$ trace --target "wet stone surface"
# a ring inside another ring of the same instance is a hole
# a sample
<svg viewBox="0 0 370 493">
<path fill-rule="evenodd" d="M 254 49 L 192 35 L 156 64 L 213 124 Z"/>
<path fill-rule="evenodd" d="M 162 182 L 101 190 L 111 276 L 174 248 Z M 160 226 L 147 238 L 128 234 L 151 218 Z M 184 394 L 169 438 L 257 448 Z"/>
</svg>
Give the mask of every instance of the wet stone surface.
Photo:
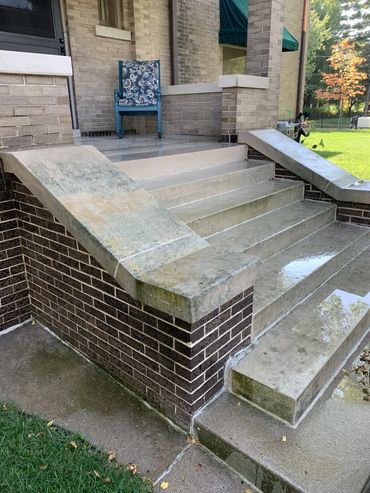
<svg viewBox="0 0 370 493">
<path fill-rule="evenodd" d="M 124 463 L 135 463 L 142 474 L 156 479 L 168 466 L 185 446 L 185 436 L 180 434 L 137 399 L 127 392 L 112 378 L 69 348 L 39 326 L 29 325 L 2 336 L 0 342 L 0 400 L 12 400 L 16 405 L 30 413 L 35 413 L 66 428 L 83 434 L 93 443 L 106 450 L 115 450 L 118 459 Z"/>
</svg>

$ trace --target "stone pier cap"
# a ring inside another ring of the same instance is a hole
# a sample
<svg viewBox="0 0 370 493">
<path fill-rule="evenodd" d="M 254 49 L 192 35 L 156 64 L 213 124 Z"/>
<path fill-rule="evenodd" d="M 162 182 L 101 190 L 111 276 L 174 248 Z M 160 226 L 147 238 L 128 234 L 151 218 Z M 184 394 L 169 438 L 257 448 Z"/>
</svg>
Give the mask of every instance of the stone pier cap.
<svg viewBox="0 0 370 493">
<path fill-rule="evenodd" d="M 240 131 L 238 137 L 238 142 L 247 144 L 277 163 L 281 165 L 302 179 L 312 184 L 320 190 L 337 200 L 343 202 L 350 202 L 364 204 L 370 204 L 370 181 L 363 181 L 327 160 L 314 152 L 274 129 L 259 129 L 257 130 L 250 130 Z"/>
<path fill-rule="evenodd" d="M 254 284 L 258 258 L 245 254 L 214 248 L 177 218 L 146 190 L 138 187 L 134 181 L 92 146 L 61 146 L 61 147 L 26 150 L 0 153 L 6 172 L 15 174 L 22 182 L 131 297 L 145 304 L 189 323 L 194 323 Z"/>
</svg>

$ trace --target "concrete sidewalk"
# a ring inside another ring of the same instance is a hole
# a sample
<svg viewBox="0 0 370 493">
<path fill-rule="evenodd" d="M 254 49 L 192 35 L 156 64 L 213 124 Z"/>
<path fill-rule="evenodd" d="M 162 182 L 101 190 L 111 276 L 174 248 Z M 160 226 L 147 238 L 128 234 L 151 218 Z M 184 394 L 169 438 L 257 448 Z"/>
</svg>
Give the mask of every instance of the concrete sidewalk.
<svg viewBox="0 0 370 493">
<path fill-rule="evenodd" d="M 114 450 L 120 463 L 136 463 L 141 474 L 151 478 L 156 485 L 153 491 L 162 491 L 160 485 L 163 480 L 169 483 L 167 493 L 222 493 L 241 493 L 254 490 L 200 446 L 186 444 L 186 437 L 127 391 L 111 377 L 61 342 L 38 324 L 34 325 L 29 324 L 0 336 L 0 400 L 10 400 L 27 412 L 37 414 L 48 420 L 54 420 L 56 424 L 84 435 L 95 445 L 104 450 Z"/>
</svg>

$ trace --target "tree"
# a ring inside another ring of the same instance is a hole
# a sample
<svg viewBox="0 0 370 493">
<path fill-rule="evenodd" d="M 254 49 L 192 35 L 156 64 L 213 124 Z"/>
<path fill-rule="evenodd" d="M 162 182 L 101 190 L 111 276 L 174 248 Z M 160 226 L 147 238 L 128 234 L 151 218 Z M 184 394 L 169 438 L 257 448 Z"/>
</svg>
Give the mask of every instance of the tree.
<svg viewBox="0 0 370 493">
<path fill-rule="evenodd" d="M 342 25 L 344 35 L 350 39 L 355 40 L 363 57 L 366 59 L 363 69 L 368 75 L 368 78 L 366 84 L 366 91 L 364 112 L 367 117 L 369 112 L 370 96 L 370 0 L 344 0 L 343 5 Z"/>
<path fill-rule="evenodd" d="M 351 43 L 349 39 L 345 39 L 332 46 L 332 53 L 328 60 L 330 66 L 333 72 L 329 73 L 322 73 L 323 79 L 326 85 L 326 89 L 318 89 L 316 92 L 316 97 L 321 100 L 338 100 L 340 103 L 339 127 L 341 124 L 342 113 L 344 105 L 348 105 L 351 111 L 357 96 L 365 93 L 366 89 L 362 82 L 367 79 L 367 74 L 358 69 L 367 61 L 357 53 L 355 43 Z"/>
<path fill-rule="evenodd" d="M 327 61 L 330 54 L 332 45 L 340 39 L 342 27 L 341 4 L 341 0 L 311 0 L 310 22 L 308 48 L 306 75 L 305 106 L 309 107 L 313 104 L 315 97 L 316 90 L 323 87 L 321 73 L 326 71 L 330 68 Z"/>
</svg>

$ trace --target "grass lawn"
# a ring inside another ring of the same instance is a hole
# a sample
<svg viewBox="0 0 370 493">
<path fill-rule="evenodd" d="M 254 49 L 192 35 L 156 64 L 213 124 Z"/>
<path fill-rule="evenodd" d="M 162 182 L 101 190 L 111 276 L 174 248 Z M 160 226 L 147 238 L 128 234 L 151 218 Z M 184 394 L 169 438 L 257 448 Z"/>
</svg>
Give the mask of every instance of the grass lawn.
<svg viewBox="0 0 370 493">
<path fill-rule="evenodd" d="M 333 130 L 323 130 L 313 129 L 309 137 L 304 139 L 304 145 L 312 150 L 312 146 L 316 144 L 318 146 L 315 152 L 332 162 L 338 166 L 345 169 L 352 174 L 363 180 L 370 180 L 370 129 L 348 130 L 335 131 Z M 319 145 L 321 138 L 324 144 L 324 148 Z"/>
<path fill-rule="evenodd" d="M 108 460 L 108 454 L 99 451 L 93 447 L 82 437 L 49 424 L 37 417 L 26 415 L 10 404 L 0 403 L 0 493 L 99 493 L 107 492 L 122 493 L 147 493 L 152 491 L 152 487 L 143 481 L 139 474 L 134 475 L 123 466 Z"/>
</svg>

